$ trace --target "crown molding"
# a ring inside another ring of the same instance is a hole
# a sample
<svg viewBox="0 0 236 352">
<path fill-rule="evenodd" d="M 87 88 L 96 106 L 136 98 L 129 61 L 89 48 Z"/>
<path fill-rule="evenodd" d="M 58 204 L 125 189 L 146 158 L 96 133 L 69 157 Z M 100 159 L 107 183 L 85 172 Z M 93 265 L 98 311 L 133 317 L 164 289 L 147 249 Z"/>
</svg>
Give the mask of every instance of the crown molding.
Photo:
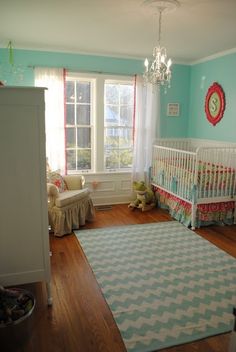
<svg viewBox="0 0 236 352">
<path fill-rule="evenodd" d="M 33 48 L 35 47 L 19 46 L 14 46 L 14 50 L 36 51 L 38 51 L 50 53 L 71 54 L 78 55 L 90 56 L 94 56 L 110 58 L 124 59 L 137 60 L 144 61 L 144 58 L 139 56 L 135 56 L 123 54 L 113 54 L 108 52 L 104 53 L 91 51 L 78 51 L 76 48 L 75 50 L 71 49 L 55 48 L 41 47 Z M 8 48 L 0 46 L 0 49 L 4 49 L 8 50 Z"/>
<path fill-rule="evenodd" d="M 35 48 L 25 47 L 17 46 L 19 47 L 14 47 L 14 50 L 38 51 L 42 51 L 52 53 L 70 54 L 81 55 L 96 56 L 101 57 L 123 59 L 131 60 L 144 61 L 144 58 L 140 56 L 134 56 L 118 54 L 91 52 L 86 52 L 74 50 L 65 50 L 58 48 L 48 49 L 50 48 L 41 47 Z M 193 61 L 187 61 L 179 59 L 174 60 L 174 56 L 173 59 L 173 64 L 171 65 L 180 65 L 193 66 L 197 64 L 203 63 L 214 59 L 228 55 L 234 53 L 236 53 L 236 48 L 231 48 L 233 49 L 226 50 L 206 57 Z M 4 49 L 8 50 L 7 48 L 0 45 L 0 49 Z"/>
<path fill-rule="evenodd" d="M 236 53 L 236 48 L 231 48 L 233 49 L 226 50 L 209 56 L 192 62 L 190 64 L 191 66 L 205 62 L 221 57 L 234 53 Z"/>
</svg>

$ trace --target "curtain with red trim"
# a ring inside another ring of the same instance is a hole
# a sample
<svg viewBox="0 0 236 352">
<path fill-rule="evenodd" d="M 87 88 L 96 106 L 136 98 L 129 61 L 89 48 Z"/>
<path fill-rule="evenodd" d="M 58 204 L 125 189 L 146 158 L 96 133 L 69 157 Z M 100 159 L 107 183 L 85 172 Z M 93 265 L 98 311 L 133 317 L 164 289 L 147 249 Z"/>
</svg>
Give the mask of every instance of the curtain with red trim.
<svg viewBox="0 0 236 352">
<path fill-rule="evenodd" d="M 143 180 L 148 183 L 149 181 L 149 170 L 151 166 L 152 158 L 152 146 L 154 142 L 157 137 L 157 129 L 159 132 L 159 90 L 154 87 L 150 84 L 144 85 L 142 77 L 136 76 L 135 110 L 134 131 L 134 146 L 133 161 L 132 180 L 139 181 Z"/>
</svg>

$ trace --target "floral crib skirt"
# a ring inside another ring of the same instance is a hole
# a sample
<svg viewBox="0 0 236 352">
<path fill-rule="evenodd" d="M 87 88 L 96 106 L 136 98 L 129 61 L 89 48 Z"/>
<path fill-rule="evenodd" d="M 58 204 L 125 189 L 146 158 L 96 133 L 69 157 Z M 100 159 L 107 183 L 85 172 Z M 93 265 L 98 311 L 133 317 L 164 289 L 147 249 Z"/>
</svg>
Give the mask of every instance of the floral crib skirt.
<svg viewBox="0 0 236 352">
<path fill-rule="evenodd" d="M 228 202 L 222 202 L 206 204 L 201 204 L 197 205 L 197 214 L 196 225 L 197 227 L 206 226 L 212 224 L 233 224 L 234 220 L 234 215 L 235 201 L 230 201 Z M 191 204 L 187 202 L 182 200 L 175 196 L 155 186 L 154 190 L 155 194 L 158 204 L 161 208 L 168 209 L 171 216 L 188 227 L 191 226 L 191 215 L 192 209 Z"/>
</svg>

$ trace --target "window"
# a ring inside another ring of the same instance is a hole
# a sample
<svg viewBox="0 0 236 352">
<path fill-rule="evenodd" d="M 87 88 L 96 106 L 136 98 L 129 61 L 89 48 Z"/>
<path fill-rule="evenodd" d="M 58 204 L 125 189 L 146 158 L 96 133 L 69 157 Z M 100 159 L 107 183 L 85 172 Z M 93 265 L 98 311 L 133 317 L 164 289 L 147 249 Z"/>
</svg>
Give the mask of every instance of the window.
<svg viewBox="0 0 236 352">
<path fill-rule="evenodd" d="M 67 169 L 68 173 L 85 172 L 124 171 L 130 170 L 132 166 L 133 142 L 132 134 L 133 130 L 134 94 L 134 84 L 133 80 L 129 78 L 111 77 L 101 75 L 97 76 L 70 73 L 66 79 L 66 114 L 65 123 L 66 157 Z"/>
<path fill-rule="evenodd" d="M 93 82 L 90 80 L 75 80 L 71 79 L 66 81 L 66 111 L 65 130 L 66 152 L 67 171 L 76 171 L 91 170 L 92 156 L 92 144 L 93 118 L 92 113 L 93 109 L 92 104 L 92 89 L 91 89 Z"/>
</svg>

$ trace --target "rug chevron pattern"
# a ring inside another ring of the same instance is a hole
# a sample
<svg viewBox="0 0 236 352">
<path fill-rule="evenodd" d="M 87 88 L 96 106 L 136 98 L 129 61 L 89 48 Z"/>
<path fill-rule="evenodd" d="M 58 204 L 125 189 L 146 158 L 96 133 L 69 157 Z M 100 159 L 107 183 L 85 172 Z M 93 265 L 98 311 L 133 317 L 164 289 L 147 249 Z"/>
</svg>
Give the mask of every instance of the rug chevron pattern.
<svg viewBox="0 0 236 352">
<path fill-rule="evenodd" d="M 176 221 L 165 222 L 140 225 L 132 225 L 91 230 L 81 230 L 75 232 L 91 266 L 120 331 L 128 352 L 143 352 L 152 351 L 226 332 L 231 330 L 233 325 L 232 309 L 236 302 L 236 260 Z"/>
</svg>

